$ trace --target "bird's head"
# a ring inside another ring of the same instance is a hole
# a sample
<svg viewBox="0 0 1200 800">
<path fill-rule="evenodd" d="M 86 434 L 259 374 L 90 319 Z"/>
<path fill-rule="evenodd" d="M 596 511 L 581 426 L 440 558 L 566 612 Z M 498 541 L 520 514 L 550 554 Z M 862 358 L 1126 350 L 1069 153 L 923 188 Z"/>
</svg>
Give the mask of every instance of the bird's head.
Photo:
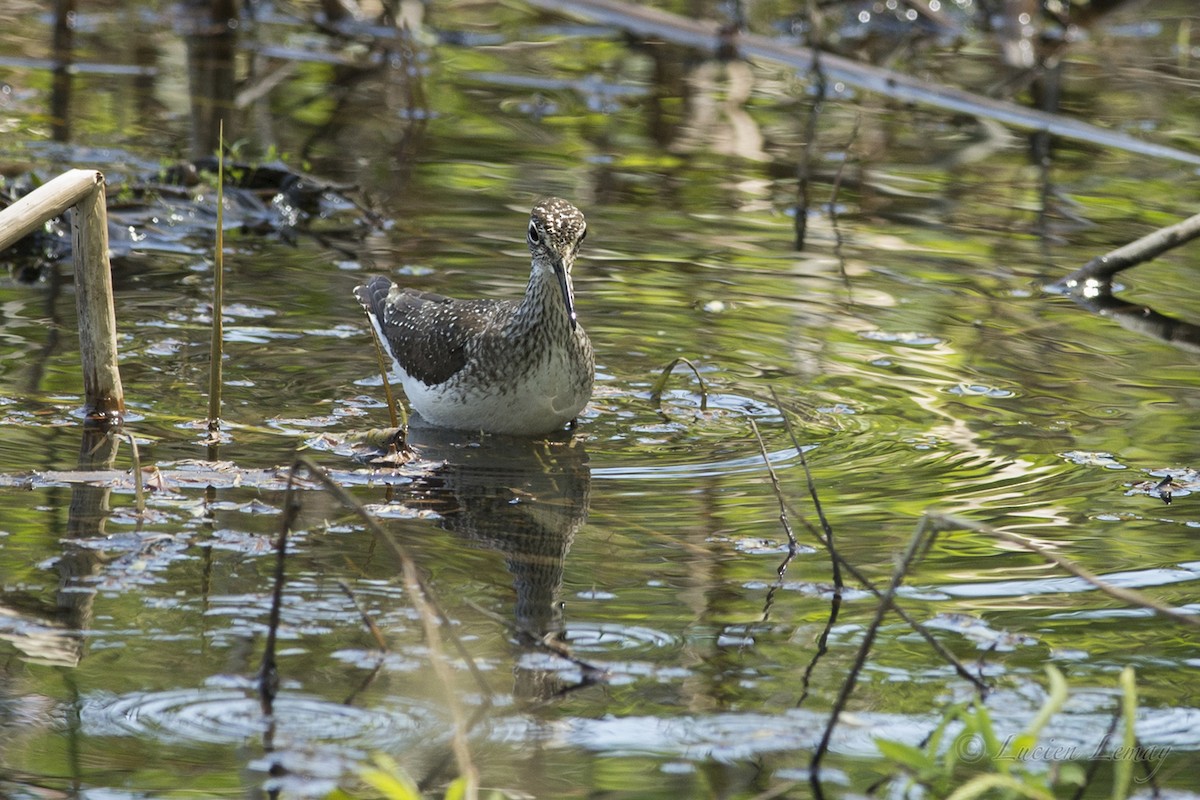
<svg viewBox="0 0 1200 800">
<path fill-rule="evenodd" d="M 566 200 L 553 197 L 540 200 L 532 209 L 527 234 L 527 241 L 531 254 L 534 270 L 548 270 L 559 285 L 572 330 L 577 324 L 571 279 L 571 270 L 580 246 L 586 235 L 587 226 L 583 213 Z"/>
</svg>

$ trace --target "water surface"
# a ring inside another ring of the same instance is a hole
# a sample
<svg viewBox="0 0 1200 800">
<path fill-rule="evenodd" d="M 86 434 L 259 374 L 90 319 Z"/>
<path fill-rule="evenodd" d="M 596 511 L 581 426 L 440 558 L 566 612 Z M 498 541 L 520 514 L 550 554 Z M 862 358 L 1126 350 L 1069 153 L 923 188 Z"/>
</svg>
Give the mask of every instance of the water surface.
<svg viewBox="0 0 1200 800">
<path fill-rule="evenodd" d="M 877 602 L 849 583 L 822 656 L 811 663 L 834 604 L 829 560 L 800 522 L 815 519 L 797 446 L 801 446 L 842 553 L 876 583 L 886 580 L 925 512 L 936 509 L 1029 537 L 1117 584 L 1194 611 L 1200 560 L 1193 495 L 1166 504 L 1135 486 L 1195 464 L 1199 380 L 1194 355 L 1038 290 L 1103 251 L 1191 213 L 1188 167 L 1063 140 L 1045 171 L 1031 166 L 1022 133 L 847 91 L 825 102 L 818 124 L 807 248 L 793 249 L 795 179 L 811 97 L 802 81 L 771 64 L 725 66 L 667 45 L 631 46 L 614 32 L 535 15 L 525 7 L 434 5 L 428 33 L 373 68 L 364 48 L 340 48 L 282 10 L 246 24 L 237 43 L 240 68 L 280 78 L 261 101 L 228 111 L 229 136 L 249 159 L 275 158 L 335 182 L 380 215 L 359 228 L 338 214 L 290 233 L 233 227 L 226 233 L 226 441 L 215 452 L 203 443 L 212 267 L 209 217 L 161 218 L 159 234 L 120 245 L 114 266 L 123 375 L 142 462 L 163 474 L 141 519 L 127 484 L 87 487 L 37 477 L 80 464 L 79 373 L 71 282 L 51 276 L 0 284 L 0 508 L 3 791 L 30 798 L 45 788 L 91 797 L 237 796 L 272 786 L 292 795 L 324 794 L 379 751 L 436 785 L 447 779 L 452 721 L 394 553 L 327 492 L 306 488 L 287 564 L 274 727 L 262 716 L 254 684 L 268 618 L 282 482 L 232 477 L 207 490 L 186 476 L 214 457 L 238 471 L 273 469 L 307 446 L 412 553 L 486 682 L 482 688 L 455 655 L 456 690 L 468 713 L 488 706 L 468 738 L 483 783 L 542 797 L 751 797 L 805 778 L 809 761 Z M 420 460 L 391 475 L 342 455 L 329 438 L 388 424 L 366 325 L 350 290 L 372 272 L 456 296 L 518 296 L 528 275 L 523 235 L 529 205 L 543 194 L 568 196 L 588 214 L 589 236 L 575 274 L 579 313 L 597 348 L 597 389 L 571 441 L 536 445 L 428 433 L 415 439 Z M 900 590 L 905 608 L 994 687 L 987 702 L 1002 735 L 1022 730 L 1044 700 L 1047 662 L 1066 673 L 1074 695 L 1046 736 L 1090 753 L 1118 708 L 1120 670 L 1138 670 L 1140 741 L 1166 749 L 1159 785 L 1186 790 L 1200 740 L 1196 637 L 983 533 L 943 533 Z M 67 131 L 51 119 L 52 71 L 17 60 L 50 57 L 50 20 L 32 5 L 14 9 L 1 39 L 6 173 L 96 165 L 108 174 L 112 199 L 127 176 L 197 154 L 186 37 L 148 4 L 80 13 L 74 58 L 139 70 L 75 72 Z M 1067 52 L 1064 105 L 1082 118 L 1195 150 L 1194 54 L 1173 50 L 1189 3 L 1165 2 L 1117 17 Z M 897 771 L 879 757 L 873 736 L 917 744 L 970 687 L 897 617 L 887 617 L 832 745 L 827 792 L 850 795 Z M 1183 319 L 1198 306 L 1195 251 L 1187 247 L 1121 276 L 1122 296 Z M 961 53 L 911 52 L 899 64 L 983 91 L 994 74 L 994 44 L 981 36 Z M 802 546 L 779 577 L 788 543 L 763 455 L 772 463 Z M 657 406 L 649 399 L 654 378 L 677 356 L 692 360 L 706 382 L 707 411 L 694 376 L 680 367 Z M 528 635 L 557 637 L 596 674 L 529 644 Z M 381 652 L 340 581 L 385 634 Z"/>
</svg>

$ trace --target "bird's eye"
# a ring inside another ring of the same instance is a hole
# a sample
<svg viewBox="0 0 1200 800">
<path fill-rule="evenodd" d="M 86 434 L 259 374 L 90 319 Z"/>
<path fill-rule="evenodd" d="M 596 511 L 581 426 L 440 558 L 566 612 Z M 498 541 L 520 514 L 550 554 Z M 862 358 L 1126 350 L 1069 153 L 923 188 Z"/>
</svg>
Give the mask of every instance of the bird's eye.
<svg viewBox="0 0 1200 800">
<path fill-rule="evenodd" d="M 540 234 L 535 224 L 532 221 L 529 226 L 527 235 L 528 241 L 531 245 L 537 245 L 540 241 Z"/>
</svg>

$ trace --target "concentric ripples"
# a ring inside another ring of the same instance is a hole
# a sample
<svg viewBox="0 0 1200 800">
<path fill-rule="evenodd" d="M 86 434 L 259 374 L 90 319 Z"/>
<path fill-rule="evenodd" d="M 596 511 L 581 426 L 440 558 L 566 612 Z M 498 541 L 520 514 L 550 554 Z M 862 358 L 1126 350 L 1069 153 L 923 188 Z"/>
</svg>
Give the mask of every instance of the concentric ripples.
<svg viewBox="0 0 1200 800">
<path fill-rule="evenodd" d="M 123 695 L 95 694 L 85 700 L 80 711 L 80 717 L 88 736 L 139 736 L 174 742 L 200 742 L 218 744 L 238 744 L 263 735 L 268 724 L 258 698 L 250 691 L 226 688 L 201 688 L 128 693 Z M 399 708 L 367 709 L 332 702 L 311 696 L 284 692 L 274 702 L 275 734 L 290 741 L 326 741 L 375 748 L 391 747 L 412 741 L 440 724 L 429 710 L 411 703 Z"/>
</svg>

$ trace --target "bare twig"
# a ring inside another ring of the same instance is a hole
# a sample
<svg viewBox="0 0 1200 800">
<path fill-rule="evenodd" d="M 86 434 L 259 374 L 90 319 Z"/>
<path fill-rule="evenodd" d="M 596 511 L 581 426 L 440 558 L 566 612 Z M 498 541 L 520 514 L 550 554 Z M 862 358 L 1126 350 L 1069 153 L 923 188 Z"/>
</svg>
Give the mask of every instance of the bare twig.
<svg viewBox="0 0 1200 800">
<path fill-rule="evenodd" d="M 818 642 L 818 650 L 805 673 L 805 685 L 816 660 L 823 652 L 828 633 L 837 615 L 837 610 L 840 605 L 843 586 L 841 572 L 843 568 L 866 590 L 882 600 L 882 593 L 857 567 L 845 559 L 833 545 L 833 529 L 823 511 L 813 478 L 804 455 L 804 451 L 795 435 L 788 416 L 782 409 L 777 394 L 772 390 L 773 401 L 783 414 L 786 428 L 806 474 L 809 492 L 824 532 L 818 531 L 803 517 L 792 511 L 792 517 L 798 518 L 809 532 L 830 554 L 835 588 L 830 620 Z M 988 687 L 981 677 L 975 676 L 935 637 L 902 607 L 893 602 L 892 607 L 896 614 L 930 646 L 945 662 L 951 665 L 959 676 L 973 684 L 980 693 L 986 692 Z M 804 700 L 806 695 L 802 694 L 798 704 Z"/>
<path fill-rule="evenodd" d="M 839 564 L 842 560 L 835 548 L 834 543 L 833 529 L 823 510 L 816 488 L 815 482 L 805 456 L 804 449 L 800 444 L 793 428 L 788 414 L 783 410 L 773 385 L 770 392 L 776 408 L 780 410 L 786 430 L 799 458 L 806 477 L 808 491 L 825 536 L 823 544 L 831 556 L 832 578 L 837 591 L 841 591 L 843 584 Z"/>
<path fill-rule="evenodd" d="M 810 761 L 809 776 L 814 795 L 819 800 L 824 797 L 820 779 L 821 763 L 828 749 L 835 726 L 853 691 L 860 673 L 865 664 L 882 619 L 890 608 L 896 592 L 919 553 L 926 547 L 936 533 L 930 534 L 927 518 L 923 518 L 916 529 L 904 554 L 898 562 L 888 587 L 880 599 L 873 618 L 865 632 L 858 652 L 831 710 L 829 720 L 821 739 Z"/>
<path fill-rule="evenodd" d="M 1135 241 L 1092 259 L 1083 266 L 1050 288 L 1065 291 L 1080 291 L 1090 284 L 1107 284 L 1118 272 L 1146 261 L 1200 236 L 1200 213 L 1173 225 L 1159 229 Z"/>
<path fill-rule="evenodd" d="M 781 587 L 788 567 L 797 554 L 799 546 L 788 517 L 788 508 L 779 481 L 772 464 L 764 442 L 753 418 L 749 418 L 749 423 L 758 443 L 779 507 L 779 519 L 788 539 L 788 552 L 776 570 L 777 578 L 768 591 L 764 600 L 761 618 L 763 622 L 768 621 L 775 595 Z"/>
<path fill-rule="evenodd" d="M 788 539 L 789 545 L 789 555 L 794 556 L 799 546 L 788 517 L 787 507 L 777 474 L 774 469 L 759 430 L 753 418 L 749 418 L 749 422 L 760 449 L 779 507 L 779 519 Z M 780 568 L 781 579 L 785 566 Z"/>
<path fill-rule="evenodd" d="M 1110 584 L 1074 562 L 1022 536 L 956 516 L 929 512 L 925 517 L 941 530 L 970 530 L 1000 539 L 1032 551 L 1065 571 L 1086 582 L 1105 594 L 1128 604 L 1146 609 L 1184 625 L 1200 629 L 1200 616 L 1187 613 L 1163 604 L 1141 593 Z"/>
</svg>

